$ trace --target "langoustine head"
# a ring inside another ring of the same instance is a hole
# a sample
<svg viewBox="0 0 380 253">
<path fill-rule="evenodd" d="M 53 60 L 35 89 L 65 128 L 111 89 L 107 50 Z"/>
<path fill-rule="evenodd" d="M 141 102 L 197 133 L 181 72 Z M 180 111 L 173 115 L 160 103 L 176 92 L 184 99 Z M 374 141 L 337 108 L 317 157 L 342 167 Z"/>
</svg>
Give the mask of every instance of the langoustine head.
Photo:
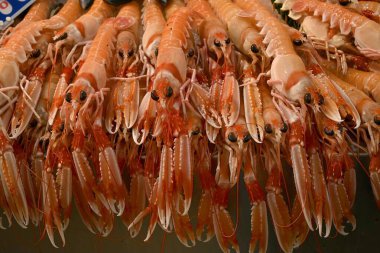
<svg viewBox="0 0 380 253">
<path fill-rule="evenodd" d="M 315 117 L 317 129 L 322 139 L 326 144 L 326 145 L 330 145 L 335 146 L 344 141 L 344 130 L 341 124 L 334 121 L 328 118 L 324 115 L 321 113 L 314 113 Z"/>
<path fill-rule="evenodd" d="M 63 113 L 62 118 L 65 119 L 66 123 L 70 123 L 73 128 L 76 121 L 79 111 L 87 101 L 90 95 L 95 93 L 94 89 L 88 81 L 82 78 L 79 78 L 73 83 L 69 86 L 65 96 L 64 108 L 62 111 Z M 69 120 L 69 122 L 66 121 Z"/>
<path fill-rule="evenodd" d="M 264 123 L 265 123 L 264 127 L 265 135 L 265 139 L 269 139 L 274 145 L 279 145 L 283 139 L 283 135 L 288 131 L 288 126 L 282 119 L 280 115 L 276 112 L 277 113 L 264 113 Z"/>
<path fill-rule="evenodd" d="M 119 33 L 117 37 L 116 51 L 117 53 L 117 69 L 121 71 L 125 71 L 134 61 L 136 59 L 137 47 L 136 42 L 134 36 L 131 32 L 127 31 L 122 31 L 124 32 Z"/>
<path fill-rule="evenodd" d="M 207 42 L 207 46 L 209 50 L 216 54 L 217 60 L 218 61 L 223 58 L 225 59 L 223 60 L 230 60 L 231 49 L 232 45 L 231 41 L 228 35 L 225 31 L 221 30 L 219 31 L 215 31 L 215 33 L 208 36 Z"/>
<path fill-rule="evenodd" d="M 229 127 L 223 129 L 224 141 L 229 147 L 229 159 L 230 183 L 235 184 L 240 173 L 239 172 L 242 165 L 243 160 L 243 156 L 247 148 L 247 144 L 252 138 L 248 130 L 244 117 L 240 116 L 233 126 Z"/>
<path fill-rule="evenodd" d="M 160 103 L 160 104 L 164 109 L 168 105 L 169 101 L 173 101 L 173 99 L 179 96 L 180 92 L 180 85 L 181 85 L 174 77 L 173 79 L 169 77 L 162 77 L 157 79 L 155 89 L 151 91 L 151 98 L 156 101 Z"/>
<path fill-rule="evenodd" d="M 239 117 L 235 124 L 232 126 L 225 129 L 224 137 L 225 137 L 226 142 L 232 146 L 232 145 L 236 145 L 241 149 L 242 149 L 244 144 L 250 141 L 252 138 L 249 132 L 245 121 L 243 117 Z"/>
<path fill-rule="evenodd" d="M 240 35 L 243 37 L 244 35 L 245 39 L 243 43 L 243 48 L 244 52 L 246 52 L 252 60 L 252 63 L 255 64 L 258 60 L 262 59 L 264 65 L 265 61 L 266 56 L 267 58 L 266 51 L 261 35 L 254 29 L 247 29 L 243 35 Z"/>
</svg>

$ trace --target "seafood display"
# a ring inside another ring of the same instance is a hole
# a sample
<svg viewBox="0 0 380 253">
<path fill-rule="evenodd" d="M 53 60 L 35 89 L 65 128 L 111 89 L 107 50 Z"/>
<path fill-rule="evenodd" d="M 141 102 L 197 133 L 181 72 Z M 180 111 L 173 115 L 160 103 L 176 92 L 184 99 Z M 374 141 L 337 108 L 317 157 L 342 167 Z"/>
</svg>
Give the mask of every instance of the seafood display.
<svg viewBox="0 0 380 253">
<path fill-rule="evenodd" d="M 109 235 L 119 217 L 133 238 L 144 232 L 146 241 L 152 237 L 157 226 L 169 233 L 173 232 L 185 247 L 216 238 L 222 252 L 241 251 L 238 232 L 239 216 L 230 215 L 231 194 L 243 186 L 248 193 L 251 210 L 249 252 L 266 252 L 268 247 L 268 227 L 272 221 L 279 246 L 286 253 L 302 245 L 311 230 L 323 237 L 329 237 L 333 230 L 344 236 L 357 228 L 354 210 L 356 194 L 356 176 L 355 165 L 359 151 L 368 154 L 370 161 L 369 168 L 364 168 L 373 191 L 374 205 L 380 207 L 380 3 L 376 1 L 267 0 L 170 0 L 165 4 L 157 0 L 132 1 L 115 7 L 102 0 L 95 0 L 85 11 L 80 0 L 68 0 L 58 9 L 55 0 L 37 0 L 21 21 L 3 32 L 0 41 L 0 209 L 0 228 L 5 229 L 14 221 L 25 229 L 31 224 L 42 227 L 54 248 L 65 246 L 65 235 L 74 205 L 88 231 L 104 237 Z M 285 167 L 290 167 L 291 178 L 285 179 Z M 197 209 L 196 221 L 189 214 L 190 209 Z M 148 220 L 147 231 L 143 231 L 143 220 Z M 195 192 L 201 195 L 200 201 L 194 200 Z M 289 195 L 288 187 L 295 190 Z"/>
</svg>

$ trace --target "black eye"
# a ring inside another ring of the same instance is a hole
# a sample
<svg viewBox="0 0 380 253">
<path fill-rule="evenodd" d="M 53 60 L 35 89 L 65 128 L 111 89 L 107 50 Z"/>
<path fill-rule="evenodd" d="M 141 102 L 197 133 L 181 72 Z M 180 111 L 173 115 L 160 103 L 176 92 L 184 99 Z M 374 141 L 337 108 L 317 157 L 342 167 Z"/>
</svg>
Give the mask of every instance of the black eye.
<svg viewBox="0 0 380 253">
<path fill-rule="evenodd" d="M 225 41 L 225 42 L 227 45 L 230 44 L 230 38 L 227 38 Z"/>
<path fill-rule="evenodd" d="M 128 57 L 132 57 L 134 54 L 134 50 L 132 49 L 131 48 L 128 52 Z"/>
<path fill-rule="evenodd" d="M 194 135 L 198 135 L 200 133 L 200 129 L 198 128 L 197 127 L 194 131 L 193 130 L 191 134 Z"/>
<path fill-rule="evenodd" d="M 305 103 L 310 104 L 312 100 L 312 97 L 310 93 L 306 93 L 304 97 L 304 99 Z"/>
<path fill-rule="evenodd" d="M 288 125 L 285 123 L 283 123 L 283 125 L 280 130 L 281 132 L 286 133 L 288 129 Z"/>
<path fill-rule="evenodd" d="M 230 142 L 236 142 L 237 140 L 237 138 L 235 134 L 231 132 L 230 134 L 229 132 L 228 139 Z"/>
<path fill-rule="evenodd" d="M 118 55 L 122 58 L 124 58 L 124 54 L 122 50 L 119 50 Z"/>
<path fill-rule="evenodd" d="M 195 54 L 193 49 L 189 49 L 188 53 L 187 54 L 188 57 L 190 58 L 194 56 L 194 54 Z"/>
<path fill-rule="evenodd" d="M 376 125 L 380 125 L 380 116 L 378 115 L 377 114 L 374 118 L 374 121 Z"/>
<path fill-rule="evenodd" d="M 158 48 L 156 48 L 154 52 L 155 56 L 158 56 Z"/>
<path fill-rule="evenodd" d="M 251 47 L 251 51 L 254 53 L 259 53 L 259 49 L 256 44 L 252 44 Z"/>
<path fill-rule="evenodd" d="M 217 47 L 221 47 L 221 44 L 219 40 L 215 39 L 214 41 L 214 45 Z"/>
<path fill-rule="evenodd" d="M 80 90 L 80 100 L 83 101 L 87 98 L 87 93 L 86 92 L 82 90 L 81 92 Z"/>
<path fill-rule="evenodd" d="M 345 6 L 346 6 L 352 1 L 348 0 L 339 0 L 340 5 Z"/>
<path fill-rule="evenodd" d="M 324 97 L 320 94 L 318 94 L 318 105 L 323 105 L 324 103 Z"/>
<path fill-rule="evenodd" d="M 62 34 L 57 37 L 56 38 L 54 41 L 55 42 L 66 39 L 68 36 L 68 35 L 66 32 Z"/>
<path fill-rule="evenodd" d="M 69 103 L 70 103 L 72 99 L 72 95 L 71 92 L 67 92 L 69 93 L 66 93 L 65 100 Z"/>
<path fill-rule="evenodd" d="M 33 58 L 37 58 L 41 55 L 41 51 L 39 49 L 35 49 L 30 53 L 30 57 Z"/>
<path fill-rule="evenodd" d="M 159 99 L 158 95 L 156 91 L 157 90 L 152 90 L 151 94 L 151 98 L 156 101 L 160 100 Z"/>
<path fill-rule="evenodd" d="M 264 127 L 266 133 L 271 134 L 273 131 L 271 124 L 266 124 Z"/>
<path fill-rule="evenodd" d="M 331 129 L 327 127 L 324 128 L 324 133 L 329 136 L 333 136 L 334 135 L 334 131 Z"/>
<path fill-rule="evenodd" d="M 293 40 L 293 44 L 297 46 L 301 46 L 303 44 L 302 40 L 298 39 L 294 39 L 296 40 Z"/>
<path fill-rule="evenodd" d="M 31 128 L 35 128 L 36 127 L 38 123 L 36 119 L 32 119 L 30 123 L 29 124 Z"/>
<path fill-rule="evenodd" d="M 347 114 L 345 117 L 344 121 L 347 122 L 351 122 L 353 120 L 353 116 L 351 114 Z"/>
<path fill-rule="evenodd" d="M 173 90 L 172 87 L 168 86 L 166 89 L 166 97 L 170 98 L 173 94 Z"/>
<path fill-rule="evenodd" d="M 60 126 L 59 130 L 62 132 L 63 132 L 64 128 L 64 124 L 63 122 Z"/>
<path fill-rule="evenodd" d="M 243 141 L 245 143 L 246 143 L 252 139 L 251 135 L 249 134 L 248 134 L 244 136 Z"/>
</svg>

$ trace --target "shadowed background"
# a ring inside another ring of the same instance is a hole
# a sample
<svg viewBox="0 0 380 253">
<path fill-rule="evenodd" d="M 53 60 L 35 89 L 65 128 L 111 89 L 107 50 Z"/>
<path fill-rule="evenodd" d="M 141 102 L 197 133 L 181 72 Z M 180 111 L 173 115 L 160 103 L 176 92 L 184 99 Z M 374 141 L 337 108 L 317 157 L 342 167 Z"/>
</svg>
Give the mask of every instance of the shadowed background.
<svg viewBox="0 0 380 253">
<path fill-rule="evenodd" d="M 42 232 L 40 228 L 36 228 L 31 226 L 27 229 L 22 229 L 15 222 L 8 230 L 0 230 L 0 253 L 25 253 L 50 252 L 55 253 L 68 252 L 72 253 L 81 252 L 101 253 L 99 252 L 116 253 L 121 252 L 125 253 L 144 252 L 179 252 L 183 253 L 208 252 L 221 252 L 215 237 L 208 243 L 198 242 L 194 248 L 185 248 L 173 233 L 166 235 L 166 241 L 162 229 L 157 226 L 151 239 L 147 242 L 142 242 L 146 235 L 146 226 L 142 228 L 137 238 L 131 239 L 129 233 L 119 218 L 117 218 L 112 232 L 107 238 L 104 238 L 91 234 L 83 224 L 74 208 L 69 227 L 65 232 L 66 244 L 65 248 L 54 249 L 46 236 L 40 240 Z M 375 205 L 368 177 L 358 165 L 357 168 L 357 191 L 356 200 L 353 211 L 357 220 L 357 229 L 346 236 L 338 235 L 333 228 L 329 238 L 320 238 L 317 232 L 310 232 L 306 241 L 296 252 L 361 252 L 368 251 L 377 252 L 380 239 L 380 212 Z M 238 237 L 241 253 L 248 252 L 250 233 L 250 207 L 247 193 L 242 180 L 240 180 L 239 201 L 239 220 Z M 268 252 L 282 252 L 277 241 L 268 208 L 269 237 Z M 199 184 L 195 188 L 197 193 L 193 201 L 190 216 L 195 228 L 196 217 L 199 200 Z M 236 220 L 236 192 L 232 191 L 229 199 L 230 205 L 229 209 L 234 221 Z M 368 169 L 368 159 L 362 159 L 364 166 Z M 286 176 L 291 178 L 292 174 Z M 146 225 L 147 218 L 144 223 Z"/>
</svg>

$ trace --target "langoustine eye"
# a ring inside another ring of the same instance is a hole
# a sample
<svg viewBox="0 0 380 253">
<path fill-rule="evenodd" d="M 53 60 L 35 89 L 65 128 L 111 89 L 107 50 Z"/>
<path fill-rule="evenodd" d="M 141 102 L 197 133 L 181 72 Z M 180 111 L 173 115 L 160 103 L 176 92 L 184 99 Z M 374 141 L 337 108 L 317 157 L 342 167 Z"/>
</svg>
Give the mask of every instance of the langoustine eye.
<svg viewBox="0 0 380 253">
<path fill-rule="evenodd" d="M 168 86 L 166 89 L 166 94 L 164 95 L 168 98 L 169 98 L 173 95 L 173 91 L 172 87 Z"/>
<path fill-rule="evenodd" d="M 257 45 L 256 44 L 252 44 L 250 49 L 251 49 L 252 52 L 256 54 L 259 53 L 260 50 L 259 49 Z"/>
<path fill-rule="evenodd" d="M 329 136 L 333 136 L 334 134 L 334 130 L 328 127 L 325 127 L 324 129 L 324 133 Z"/>
<path fill-rule="evenodd" d="M 132 57 L 134 54 L 134 49 L 129 49 L 128 52 L 127 56 L 128 54 L 128 57 Z"/>
<path fill-rule="evenodd" d="M 266 133 L 271 134 L 273 132 L 271 124 L 266 124 L 264 127 L 264 128 L 266 132 Z"/>
<path fill-rule="evenodd" d="M 230 134 L 229 132 L 228 139 L 231 143 L 232 142 L 237 142 L 237 137 L 234 133 L 231 132 Z"/>
<path fill-rule="evenodd" d="M 70 103 L 72 99 L 72 94 L 73 93 L 70 92 L 66 93 L 65 98 L 66 102 Z"/>
<path fill-rule="evenodd" d="M 80 90 L 80 100 L 82 101 L 86 100 L 87 96 L 87 95 L 86 91 L 82 90 L 81 92 Z"/>
<path fill-rule="evenodd" d="M 243 141 L 245 143 L 246 143 L 252 139 L 252 136 L 249 134 L 248 134 L 244 136 Z"/>
<path fill-rule="evenodd" d="M 156 90 L 152 90 L 151 93 L 151 97 L 154 101 L 158 101 L 159 99 L 159 97 Z"/>
<path fill-rule="evenodd" d="M 375 115 L 374 117 L 374 121 L 376 125 L 380 125 L 380 116 L 379 115 Z"/>
</svg>

